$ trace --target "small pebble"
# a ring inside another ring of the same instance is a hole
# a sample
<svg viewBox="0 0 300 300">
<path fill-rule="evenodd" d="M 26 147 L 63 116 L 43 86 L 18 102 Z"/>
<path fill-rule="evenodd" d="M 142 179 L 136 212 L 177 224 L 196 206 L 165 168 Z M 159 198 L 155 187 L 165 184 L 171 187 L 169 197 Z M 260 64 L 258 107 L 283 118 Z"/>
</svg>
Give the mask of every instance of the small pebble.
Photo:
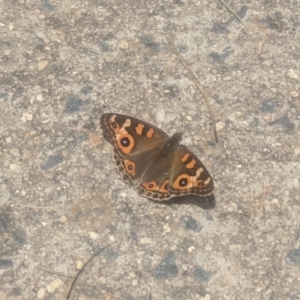
<svg viewBox="0 0 300 300">
<path fill-rule="evenodd" d="M 67 217 L 64 215 L 60 217 L 59 220 L 60 223 L 66 223 L 67 221 Z"/>
<path fill-rule="evenodd" d="M 191 253 L 195 250 L 195 247 L 194 246 L 191 246 L 188 248 L 188 252 Z"/>
<path fill-rule="evenodd" d="M 237 209 L 238 207 L 236 203 L 234 202 L 233 202 L 230 204 L 232 208 Z"/>
<path fill-rule="evenodd" d="M 165 113 L 164 109 L 160 109 L 156 114 L 156 118 L 158 122 L 162 122 L 165 121 Z"/>
<path fill-rule="evenodd" d="M 225 127 L 225 123 L 220 121 L 221 122 L 216 123 L 216 130 L 219 131 Z"/>
<path fill-rule="evenodd" d="M 135 280 L 132 280 L 132 284 L 133 286 L 137 286 L 138 282 L 137 279 L 133 279 Z"/>
<path fill-rule="evenodd" d="M 76 261 L 76 268 L 77 270 L 81 270 L 83 266 L 83 262 L 81 260 L 77 260 L 79 261 Z"/>
<path fill-rule="evenodd" d="M 104 300 L 111 300 L 112 299 L 112 295 L 110 294 L 106 294 Z"/>
<path fill-rule="evenodd" d="M 164 232 L 169 233 L 171 230 L 170 226 L 168 225 L 170 224 L 166 224 L 162 226 L 164 227 L 163 228 Z"/>
<path fill-rule="evenodd" d="M 43 100 L 43 95 L 41 94 L 40 94 L 36 95 L 36 97 L 37 101 L 42 102 Z"/>
<path fill-rule="evenodd" d="M 4 53 L 7 57 L 8 56 L 10 55 L 12 51 L 9 49 L 8 49 L 4 51 Z"/>
<path fill-rule="evenodd" d="M 11 137 L 7 137 L 6 140 L 6 141 L 8 144 L 12 143 L 12 138 Z"/>
<path fill-rule="evenodd" d="M 300 148 L 294 148 L 294 151 L 295 155 L 300 155 Z"/>
<path fill-rule="evenodd" d="M 21 120 L 24 124 L 27 120 L 26 116 L 22 115 Z"/>
<path fill-rule="evenodd" d="M 290 95 L 294 98 L 296 98 L 300 95 L 299 94 L 298 92 L 294 90 L 295 91 L 290 91 Z"/>
<path fill-rule="evenodd" d="M 190 136 L 186 137 L 185 137 L 183 141 L 183 144 L 188 145 L 192 145 L 193 143 L 193 142 Z"/>
<path fill-rule="evenodd" d="M 292 69 L 289 69 L 287 74 L 290 78 L 294 79 L 298 79 L 299 77 L 299 75 L 295 73 L 296 72 Z"/>
<path fill-rule="evenodd" d="M 126 50 L 124 49 L 128 49 L 129 46 L 127 41 L 124 39 L 120 39 L 122 40 L 119 40 L 118 44 L 118 48 L 121 49 Z"/>
<path fill-rule="evenodd" d="M 99 238 L 99 234 L 98 234 L 94 232 L 89 232 L 89 235 L 91 239 L 95 240 Z"/>
<path fill-rule="evenodd" d="M 61 153 L 64 158 L 68 157 L 69 156 L 69 152 L 66 150 L 62 150 Z"/>
<path fill-rule="evenodd" d="M 57 278 L 48 285 L 47 285 L 46 289 L 47 288 L 48 293 L 52 294 L 53 293 L 58 289 L 64 285 L 61 279 Z"/>
<path fill-rule="evenodd" d="M 205 250 L 210 252 L 211 250 L 212 252 L 212 246 L 210 245 L 206 245 L 205 248 Z"/>
<path fill-rule="evenodd" d="M 151 244 L 152 242 L 150 238 L 146 237 L 140 239 L 140 244 Z"/>
<path fill-rule="evenodd" d="M 39 289 L 37 293 L 37 298 L 39 299 L 43 299 L 44 298 L 46 293 L 46 289 L 43 287 Z"/>
<path fill-rule="evenodd" d="M 20 170 L 20 166 L 17 164 L 10 164 L 9 168 L 11 169 L 9 170 L 16 172 Z"/>
<path fill-rule="evenodd" d="M 25 123 L 27 121 L 31 121 L 33 119 L 33 115 L 32 114 L 24 113 L 23 112 L 21 119 L 21 121 Z"/>
<path fill-rule="evenodd" d="M 44 69 L 49 63 L 49 61 L 47 60 L 43 60 L 39 62 L 38 63 L 38 70 L 40 71 Z"/>
<path fill-rule="evenodd" d="M 103 276 L 102 275 L 99 279 L 99 281 L 101 284 L 105 284 L 106 282 L 106 278 Z"/>
<path fill-rule="evenodd" d="M 265 60 L 263 63 L 263 65 L 267 66 L 271 66 L 272 64 L 272 60 Z"/>
</svg>

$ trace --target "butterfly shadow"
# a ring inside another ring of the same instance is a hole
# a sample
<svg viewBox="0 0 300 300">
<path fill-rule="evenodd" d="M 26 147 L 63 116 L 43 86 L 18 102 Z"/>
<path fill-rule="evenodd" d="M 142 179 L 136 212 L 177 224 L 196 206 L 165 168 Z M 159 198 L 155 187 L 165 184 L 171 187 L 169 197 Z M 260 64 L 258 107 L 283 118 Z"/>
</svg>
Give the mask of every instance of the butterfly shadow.
<svg viewBox="0 0 300 300">
<path fill-rule="evenodd" d="M 176 197 L 169 199 L 171 200 L 165 201 L 158 201 L 150 200 L 152 201 L 159 204 L 170 205 L 181 205 L 183 204 L 196 206 L 206 210 L 212 209 L 214 208 L 216 203 L 215 198 L 216 197 L 212 194 L 206 197 L 201 197 L 193 195 Z"/>
</svg>

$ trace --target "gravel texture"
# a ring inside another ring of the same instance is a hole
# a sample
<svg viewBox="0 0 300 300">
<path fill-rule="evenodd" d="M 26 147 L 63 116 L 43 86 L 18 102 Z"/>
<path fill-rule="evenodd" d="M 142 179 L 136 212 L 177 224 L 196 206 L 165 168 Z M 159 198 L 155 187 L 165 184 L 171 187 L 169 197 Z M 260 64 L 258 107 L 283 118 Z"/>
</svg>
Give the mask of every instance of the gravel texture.
<svg viewBox="0 0 300 300">
<path fill-rule="evenodd" d="M 49 0 L 31 1 L 3 0 L 0 5 L 0 300 L 37 299 L 60 299 L 68 281 L 66 276 L 74 276 L 97 249 L 103 249 L 84 269 L 73 286 L 70 299 L 178 300 L 251 299 L 300 299 L 300 165 L 300 1 L 229 1 L 231 6 L 249 27 L 249 33 L 219 1 L 174 0 L 170 1 L 118 1 L 114 0 L 60 1 Z M 215 204 L 205 208 L 199 199 L 168 204 L 158 204 L 139 197 L 135 190 L 123 182 L 116 170 L 112 148 L 103 138 L 99 123 L 100 115 L 105 112 L 124 113 L 144 120 L 162 128 L 166 133 L 184 132 L 183 141 L 205 164 L 215 180 Z M 209 115 L 204 101 L 187 72 L 165 41 L 171 34 L 176 47 L 205 89 L 215 115 L 220 142 L 215 143 Z"/>
</svg>

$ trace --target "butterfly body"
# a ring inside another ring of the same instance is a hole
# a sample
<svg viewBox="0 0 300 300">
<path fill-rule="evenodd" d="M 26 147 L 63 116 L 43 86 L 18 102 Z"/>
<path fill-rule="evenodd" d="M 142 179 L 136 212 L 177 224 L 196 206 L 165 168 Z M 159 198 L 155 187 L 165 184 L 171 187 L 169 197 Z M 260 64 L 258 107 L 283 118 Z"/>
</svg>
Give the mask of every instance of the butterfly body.
<svg viewBox="0 0 300 300">
<path fill-rule="evenodd" d="M 102 114 L 100 122 L 104 138 L 112 144 L 114 148 L 114 156 L 119 170 L 124 180 L 134 186 L 140 194 L 152 200 L 159 201 L 169 200 L 170 198 L 186 195 L 196 195 L 205 197 L 211 194 L 213 190 L 213 181 L 205 167 L 197 157 L 188 149 L 184 146 L 180 144 L 182 137 L 182 133 L 175 133 L 170 137 L 160 129 L 150 124 L 135 118 L 124 115 L 111 113 Z"/>
</svg>

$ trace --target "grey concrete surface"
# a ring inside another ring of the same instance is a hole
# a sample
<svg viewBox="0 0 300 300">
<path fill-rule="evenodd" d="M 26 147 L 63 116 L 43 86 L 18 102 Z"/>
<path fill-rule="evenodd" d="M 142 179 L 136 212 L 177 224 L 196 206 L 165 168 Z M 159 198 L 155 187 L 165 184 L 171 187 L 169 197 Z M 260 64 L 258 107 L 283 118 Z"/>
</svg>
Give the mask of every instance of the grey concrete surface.
<svg viewBox="0 0 300 300">
<path fill-rule="evenodd" d="M 62 275 L 74 275 L 96 250 L 106 246 L 85 268 L 73 287 L 70 299 L 141 299 L 145 300 L 210 299 L 300 299 L 300 197 L 299 193 L 300 123 L 300 1 L 228 1 L 250 29 L 249 34 L 218 1 L 171 0 L 141 1 L 92 0 L 82 1 L 22 1 L 1 0 L 0 5 L 0 141 L 1 153 L 0 188 L 0 299 L 60 299 L 68 279 Z M 170 134 L 179 131 L 184 132 L 184 143 L 201 158 L 214 178 L 216 206 L 211 209 L 204 209 L 194 203 L 163 205 L 143 199 L 128 185 L 123 183 L 116 169 L 111 146 L 103 139 L 99 124 L 100 115 L 105 112 L 125 113 L 152 123 Z M 203 100 L 185 69 L 170 49 L 165 38 L 171 33 L 174 37 L 174 43 L 206 90 L 216 119 L 220 143 L 214 143 L 210 118 Z"/>
</svg>

